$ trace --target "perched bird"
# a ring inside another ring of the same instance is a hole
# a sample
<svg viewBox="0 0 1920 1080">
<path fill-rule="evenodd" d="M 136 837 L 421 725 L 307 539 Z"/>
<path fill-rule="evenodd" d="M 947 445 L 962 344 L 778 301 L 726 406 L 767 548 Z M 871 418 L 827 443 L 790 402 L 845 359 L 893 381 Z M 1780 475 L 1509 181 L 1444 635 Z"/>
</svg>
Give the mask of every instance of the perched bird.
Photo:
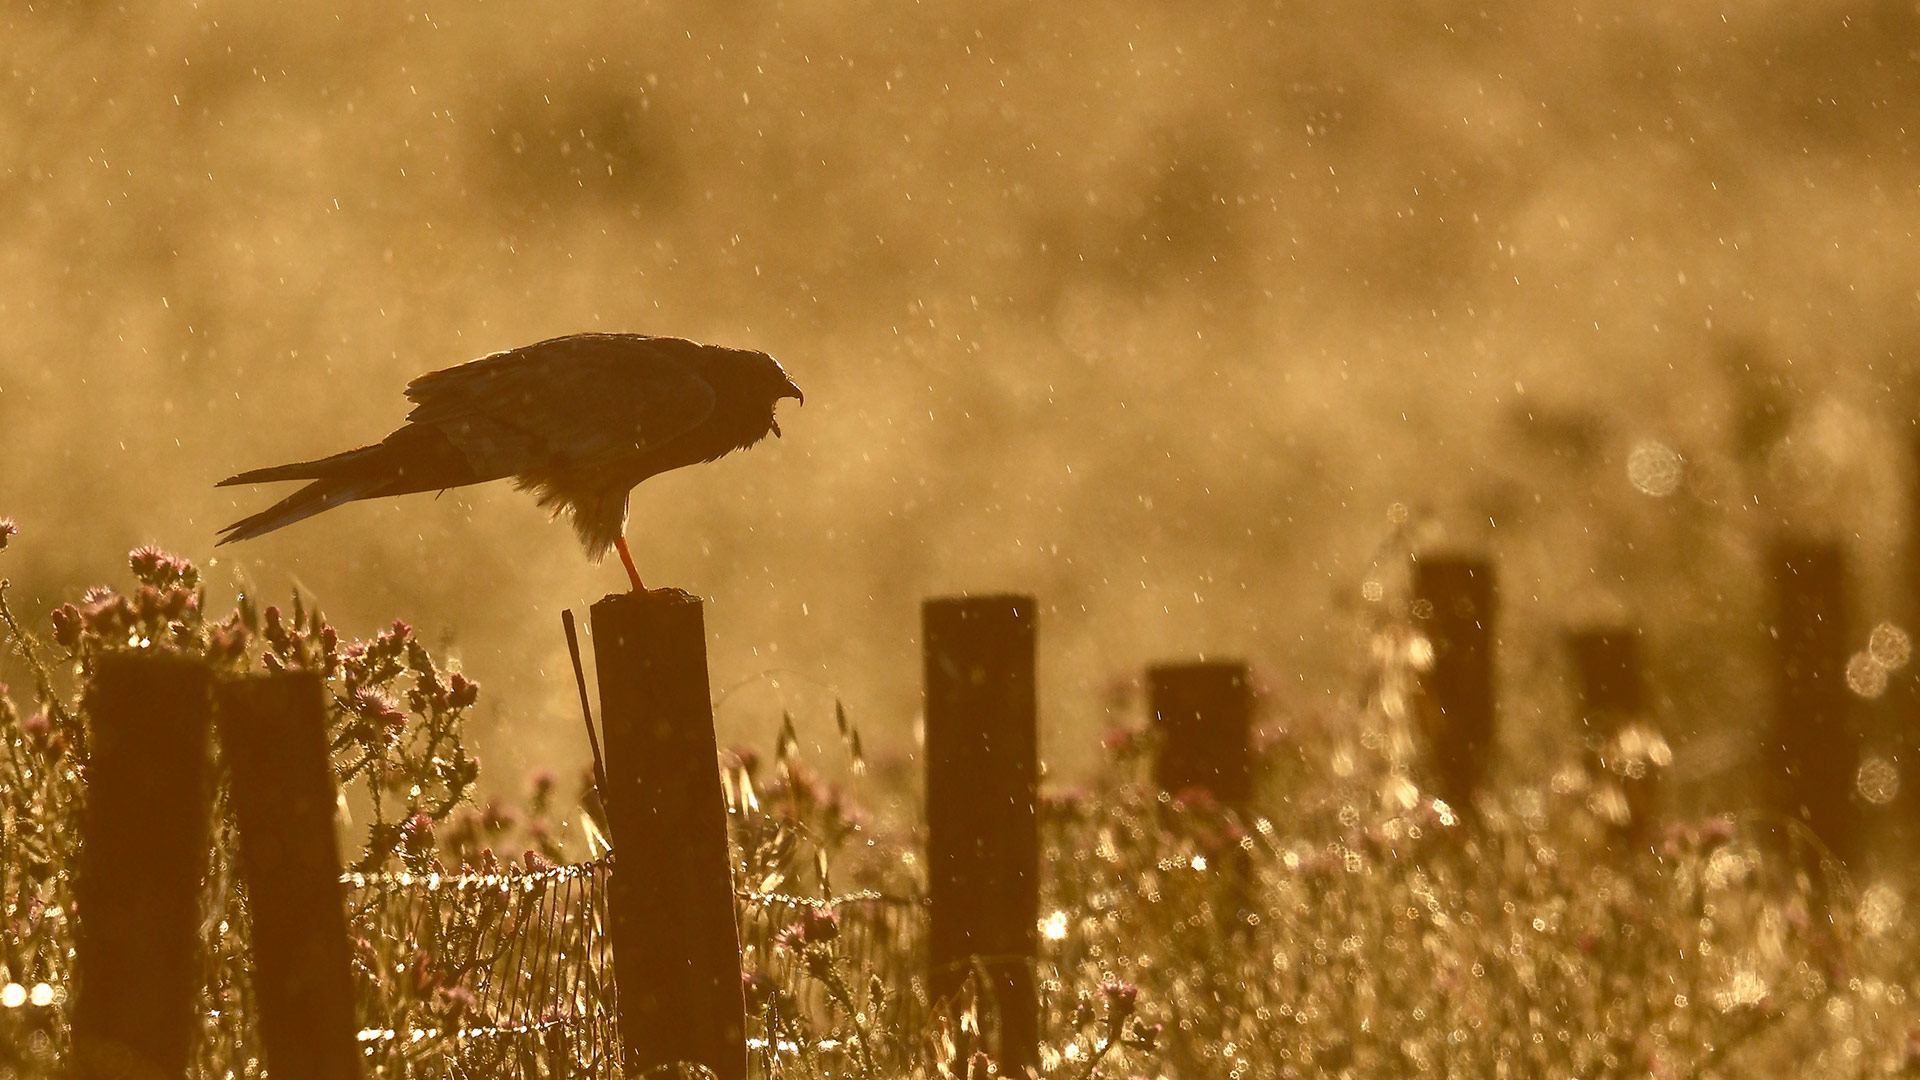
<svg viewBox="0 0 1920 1080">
<path fill-rule="evenodd" d="M 690 464 L 709 461 L 781 433 L 774 412 L 779 399 L 805 397 L 777 361 L 763 353 L 645 335 L 588 333 L 555 338 L 423 375 L 409 383 L 405 394 L 414 405 L 406 424 L 378 443 L 315 460 L 248 471 L 219 482 L 219 486 L 303 479 L 312 481 L 276 505 L 221 529 L 221 544 L 257 537 L 349 501 L 458 487 L 509 477 L 557 515 L 567 512 L 590 560 L 598 562 L 610 547 L 617 548 L 636 592 L 644 589 L 624 537 L 630 490 L 648 477 Z"/>
</svg>

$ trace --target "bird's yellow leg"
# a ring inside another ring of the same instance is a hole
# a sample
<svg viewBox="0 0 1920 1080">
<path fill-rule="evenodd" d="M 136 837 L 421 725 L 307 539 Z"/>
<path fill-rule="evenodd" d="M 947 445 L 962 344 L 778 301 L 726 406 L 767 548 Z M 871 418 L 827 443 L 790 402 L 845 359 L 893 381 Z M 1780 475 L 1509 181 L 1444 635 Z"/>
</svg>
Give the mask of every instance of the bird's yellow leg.
<svg viewBox="0 0 1920 1080">
<path fill-rule="evenodd" d="M 642 583 L 624 536 L 617 538 L 615 543 L 622 562 L 632 582 L 632 592 L 642 593 L 647 591 Z"/>
</svg>

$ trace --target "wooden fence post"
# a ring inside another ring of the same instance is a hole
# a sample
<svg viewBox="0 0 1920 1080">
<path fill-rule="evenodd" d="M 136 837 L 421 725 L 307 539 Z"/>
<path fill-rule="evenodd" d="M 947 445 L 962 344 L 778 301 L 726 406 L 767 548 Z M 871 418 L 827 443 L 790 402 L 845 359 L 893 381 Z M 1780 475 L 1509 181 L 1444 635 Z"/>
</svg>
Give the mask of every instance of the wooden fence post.
<svg viewBox="0 0 1920 1080">
<path fill-rule="evenodd" d="M 935 1000 L 954 998 L 976 962 L 986 970 L 1000 1025 L 999 1064 L 1004 1075 L 1038 1064 L 1038 1004 L 1034 967 L 1038 953 L 1039 867 L 1035 601 L 1029 596 L 998 595 L 928 600 L 923 607 L 927 843 L 930 902 L 930 983 Z"/>
<path fill-rule="evenodd" d="M 208 753 L 212 677 L 206 664 L 156 651 L 100 655 L 86 691 L 86 710 L 92 728 L 83 845 L 75 888 L 77 929 L 73 1047 L 75 1072 L 80 1077 L 184 1076 L 198 1020 L 193 1008 L 201 982 L 199 927 L 204 874 L 209 848 L 210 791 Z"/>
<path fill-rule="evenodd" d="M 702 601 L 678 590 L 609 595 L 590 608 L 609 786 L 604 798 L 615 859 L 608 887 L 620 1030 L 629 1074 L 681 1061 L 704 1064 L 723 1080 L 739 1080 L 746 1076 L 745 1008 L 726 818 L 712 715 Z"/>
<path fill-rule="evenodd" d="M 1204 789 L 1223 805 L 1239 809 L 1251 800 L 1250 737 L 1252 698 L 1248 666 L 1242 662 L 1201 662 L 1158 665 L 1148 668 L 1149 698 L 1153 723 L 1160 733 L 1160 745 L 1155 767 L 1155 783 L 1163 790 L 1175 794 L 1188 789 Z"/>
<path fill-rule="evenodd" d="M 230 796 L 239 829 L 242 866 L 251 920 L 252 982 L 267 1065 L 274 1077 L 295 1080 L 342 1080 L 359 1075 L 355 1006 L 335 819 L 336 797 L 326 738 L 325 700 L 319 675 L 306 670 L 225 680 L 215 690 L 220 741 L 230 773 Z"/>
<path fill-rule="evenodd" d="M 1494 745 L 1495 701 L 1493 674 L 1493 620 L 1496 608 L 1495 570 L 1490 560 L 1470 557 L 1433 557 L 1417 559 L 1414 569 L 1415 614 L 1434 651 L 1433 662 L 1422 683 L 1432 706 L 1428 738 L 1435 765 L 1435 779 L 1439 796 L 1463 815 L 1472 813 L 1472 797 L 1480 783 Z"/>
<path fill-rule="evenodd" d="M 1852 798 L 1862 742 L 1852 717 L 1852 703 L 1846 680 L 1850 620 L 1844 552 L 1837 543 L 1799 538 L 1776 538 L 1768 556 L 1773 591 L 1773 618 L 1770 630 L 1775 643 L 1775 687 L 1774 738 L 1768 740 L 1774 809 L 1804 822 L 1844 862 L 1858 855 L 1859 812 Z"/>
<path fill-rule="evenodd" d="M 1597 764 L 1620 780 L 1629 818 L 1619 831 L 1628 844 L 1636 846 L 1651 837 L 1650 827 L 1659 810 L 1658 761 L 1650 747 L 1621 746 L 1622 735 L 1630 723 L 1646 723 L 1645 686 L 1637 632 L 1628 626 L 1607 625 L 1578 628 L 1567 635 L 1567 647 L 1574 667 L 1576 702 L 1589 750 L 1597 753 Z M 1650 725 L 1645 728 L 1649 736 L 1659 735 Z"/>
</svg>

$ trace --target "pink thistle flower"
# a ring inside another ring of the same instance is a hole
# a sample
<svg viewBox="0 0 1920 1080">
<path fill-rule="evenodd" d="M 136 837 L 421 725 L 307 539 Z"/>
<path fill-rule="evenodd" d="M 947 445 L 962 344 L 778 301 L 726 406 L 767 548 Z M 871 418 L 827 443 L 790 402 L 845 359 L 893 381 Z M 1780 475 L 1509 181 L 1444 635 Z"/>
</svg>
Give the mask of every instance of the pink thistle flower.
<svg viewBox="0 0 1920 1080">
<path fill-rule="evenodd" d="M 62 605 L 51 613 L 54 641 L 62 647 L 70 651 L 76 650 L 79 646 L 83 630 L 83 622 L 80 610 L 71 603 Z"/>
<path fill-rule="evenodd" d="M 1201 786 L 1192 786 L 1182 789 L 1172 796 L 1174 804 L 1179 807 L 1197 813 L 1210 813 L 1217 812 L 1223 808 L 1212 790 Z"/>
<path fill-rule="evenodd" d="M 435 847 L 435 822 L 429 814 L 419 813 L 408 818 L 401 826 L 401 838 L 404 849 L 410 855 L 423 856 L 433 851 Z"/>
<path fill-rule="evenodd" d="M 480 691 L 480 684 L 458 673 L 451 676 L 447 701 L 449 707 L 456 709 L 469 707 L 476 702 Z"/>
<path fill-rule="evenodd" d="M 0 551 L 5 550 L 10 539 L 19 534 L 19 529 L 15 520 L 10 517 L 0 518 Z"/>
<path fill-rule="evenodd" d="M 194 593 L 186 589 L 176 587 L 168 590 L 161 598 L 160 615 L 168 622 L 178 621 L 188 614 L 198 610 L 198 598 Z"/>
<path fill-rule="evenodd" d="M 771 998 L 777 991 L 777 985 L 771 977 L 760 971 L 748 972 L 742 971 L 742 992 L 749 1002 L 757 1004 Z"/>
<path fill-rule="evenodd" d="M 1101 735 L 1101 747 L 1110 754 L 1118 756 L 1128 753 L 1135 749 L 1143 733 L 1141 729 L 1116 725 L 1108 727 Z"/>
<path fill-rule="evenodd" d="M 1138 990 L 1135 984 L 1110 976 L 1101 983 L 1100 991 L 1107 1003 L 1110 1015 L 1116 1022 L 1123 1020 L 1134 1011 L 1137 1001 Z"/>
<path fill-rule="evenodd" d="M 822 945 L 837 938 L 839 930 L 839 917 L 837 912 L 824 908 L 810 908 L 802 915 L 801 919 L 778 932 L 775 937 L 776 946 L 798 954 L 814 946 Z"/>
<path fill-rule="evenodd" d="M 449 1014 L 455 1017 L 463 1016 L 473 1011 L 477 1002 L 474 994 L 464 986 L 453 986 L 444 990 L 444 997 L 447 1003 Z"/>
<path fill-rule="evenodd" d="M 523 863 L 528 871 L 534 873 L 543 873 L 555 869 L 556 864 L 539 851 L 529 849 L 523 853 Z"/>
<path fill-rule="evenodd" d="M 37 741 L 46 737 L 51 731 L 51 719 L 45 710 L 40 710 L 21 721 L 21 730 L 29 739 Z"/>
</svg>

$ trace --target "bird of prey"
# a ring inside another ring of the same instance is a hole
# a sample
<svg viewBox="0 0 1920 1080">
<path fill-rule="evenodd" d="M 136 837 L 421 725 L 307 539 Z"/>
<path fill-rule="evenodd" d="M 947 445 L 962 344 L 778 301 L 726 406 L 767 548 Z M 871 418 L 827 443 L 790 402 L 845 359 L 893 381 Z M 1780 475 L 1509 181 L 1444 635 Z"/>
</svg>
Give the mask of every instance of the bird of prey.
<svg viewBox="0 0 1920 1080">
<path fill-rule="evenodd" d="M 312 481 L 277 504 L 222 529 L 221 544 L 253 538 L 350 501 L 457 487 L 509 477 L 557 516 L 566 511 L 590 560 L 597 563 L 611 547 L 617 549 L 636 591 L 644 590 L 624 536 L 630 489 L 655 474 L 720 457 L 781 432 L 773 411 L 780 398 L 805 398 L 778 362 L 764 353 L 644 335 L 587 333 L 555 338 L 419 376 L 406 387 L 406 397 L 415 404 L 404 425 L 378 443 L 323 458 L 244 472 L 219 482 L 218 486 L 300 479 Z"/>
</svg>

